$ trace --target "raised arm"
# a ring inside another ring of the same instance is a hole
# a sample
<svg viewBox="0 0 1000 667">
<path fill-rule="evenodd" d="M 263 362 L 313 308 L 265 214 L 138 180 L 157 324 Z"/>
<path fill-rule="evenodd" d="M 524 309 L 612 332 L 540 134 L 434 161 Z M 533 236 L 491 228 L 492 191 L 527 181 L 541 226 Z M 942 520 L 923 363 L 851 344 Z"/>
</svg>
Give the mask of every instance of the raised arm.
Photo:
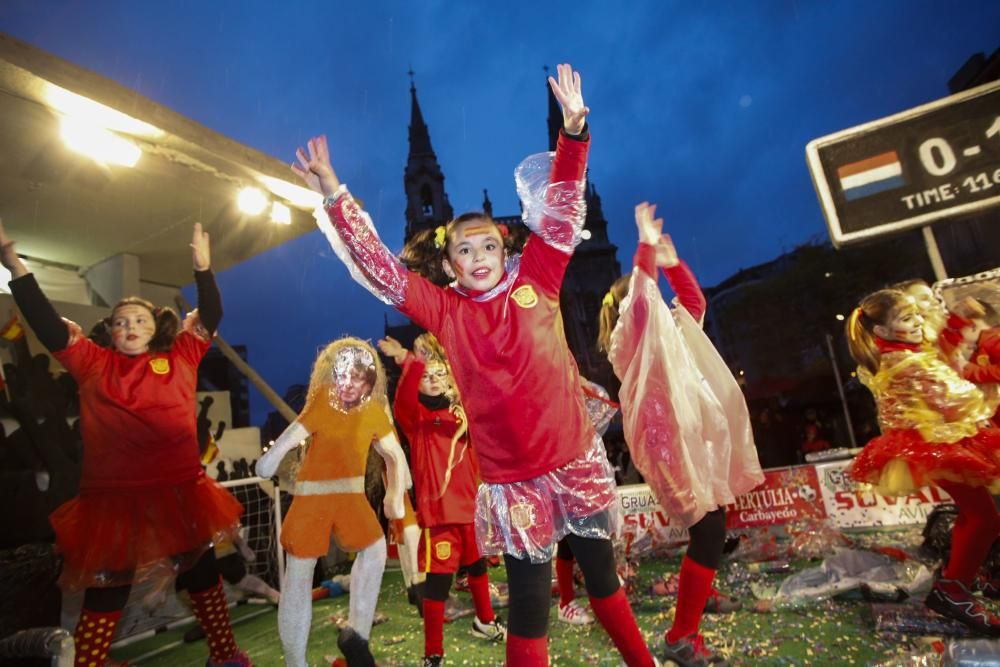
<svg viewBox="0 0 1000 667">
<path fill-rule="evenodd" d="M 8 238 L 0 219 L 0 261 L 13 277 L 9 284 L 14 299 L 29 325 L 41 342 L 48 350 L 55 352 L 66 348 L 69 342 L 69 330 L 43 292 L 35 279 L 16 252 L 14 241 Z"/>
<path fill-rule="evenodd" d="M 679 259 L 672 240 L 668 234 L 662 233 L 663 219 L 655 217 L 656 206 L 643 202 L 636 207 L 636 222 L 639 233 L 640 243 L 636 253 L 635 264 L 654 280 L 657 278 L 656 267 L 661 269 L 681 304 L 697 322 L 701 322 L 707 307 L 707 302 L 693 274 L 685 263 Z"/>
<path fill-rule="evenodd" d="M 217 330 L 223 314 L 221 296 L 211 270 L 210 243 L 209 234 L 203 231 L 201 223 L 195 223 L 191 244 L 193 260 L 193 265 L 198 297 L 198 313 L 201 323 L 210 334 L 214 334 Z"/>
<path fill-rule="evenodd" d="M 404 360 L 402 374 L 398 383 L 394 400 L 394 414 L 400 426 L 407 437 L 416 430 L 420 405 L 418 397 L 420 381 L 425 368 L 425 362 L 410 353 Z"/>
<path fill-rule="evenodd" d="M 524 223 L 547 244 L 569 254 L 580 241 L 586 214 L 584 197 L 586 162 L 590 144 L 586 118 L 590 110 L 583 102 L 581 76 L 566 63 L 558 66 L 558 81 L 549 76 L 549 84 L 563 111 L 564 125 L 558 140 L 555 156 L 550 165 L 546 154 L 530 156 L 515 171 L 518 192 L 524 206 Z"/>
<path fill-rule="evenodd" d="M 292 449 L 310 436 L 310 432 L 299 421 L 293 421 L 275 441 L 273 445 L 261 456 L 256 465 L 256 471 L 259 476 L 265 478 L 273 477 L 284 456 Z"/>
</svg>

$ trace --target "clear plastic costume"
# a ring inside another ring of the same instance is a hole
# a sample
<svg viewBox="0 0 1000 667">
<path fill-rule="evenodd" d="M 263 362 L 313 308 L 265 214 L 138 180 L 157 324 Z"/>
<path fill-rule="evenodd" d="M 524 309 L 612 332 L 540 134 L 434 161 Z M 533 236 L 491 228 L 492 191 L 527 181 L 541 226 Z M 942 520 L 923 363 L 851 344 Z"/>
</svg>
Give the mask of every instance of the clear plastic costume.
<svg viewBox="0 0 1000 667">
<path fill-rule="evenodd" d="M 288 555 L 279 608 L 278 624 L 287 666 L 306 666 L 306 647 L 311 624 L 313 571 L 317 558 L 327 553 L 331 534 L 343 550 L 357 553 L 352 570 L 348 629 L 341 632 L 340 650 L 349 653 L 343 642 L 348 637 L 352 648 L 370 656 L 367 646 L 386 557 L 386 545 L 380 526 L 364 492 L 364 477 L 369 447 L 374 446 L 387 464 L 386 514 L 391 520 L 404 517 L 403 498 L 409 479 L 404 455 L 387 414 L 384 372 L 371 345 L 355 338 L 344 338 L 332 343 L 320 354 L 313 371 L 305 409 L 257 462 L 258 475 L 272 476 L 287 452 L 311 436 L 312 440 L 295 482 L 293 503 L 283 525 L 282 542 Z"/>
<path fill-rule="evenodd" d="M 317 216 L 319 225 L 356 280 L 384 302 L 393 305 L 436 336 L 447 351 L 469 421 L 470 439 L 477 454 L 483 481 L 477 502 L 477 534 L 483 554 L 504 552 L 540 563 L 552 558 L 555 543 L 569 531 L 585 537 L 610 537 L 616 526 L 613 473 L 584 407 L 578 372 L 565 341 L 559 308 L 559 290 L 572 250 L 579 241 L 585 218 L 583 175 L 588 144 L 561 136 L 555 157 L 549 153 L 530 156 L 516 169 L 518 191 L 524 201 L 525 222 L 534 233 L 521 255 L 507 259 L 505 276 L 487 293 L 470 293 L 455 283 L 444 290 L 405 270 L 379 239 L 370 220 L 343 187 L 326 204 L 327 217 Z"/>
<path fill-rule="evenodd" d="M 851 473 L 855 479 L 872 484 L 885 494 L 904 495 L 939 479 L 975 487 L 987 487 L 994 493 L 1000 490 L 1000 430 L 985 427 L 1000 403 L 1000 393 L 996 384 L 977 386 L 963 379 L 944 362 L 937 351 L 920 346 L 877 339 L 880 351 L 880 366 L 876 375 L 858 373 L 876 399 L 882 435 L 871 440 L 851 465 Z"/>
<path fill-rule="evenodd" d="M 764 480 L 757 458 L 747 409 L 740 387 L 706 335 L 685 308 L 678 306 L 671 310 L 664 302 L 655 279 L 640 267 L 634 269 L 628 294 L 619 307 L 619 318 L 611 337 L 609 359 L 622 384 L 619 394 L 623 412 L 625 436 L 634 462 L 667 514 L 689 527 L 697 522 L 708 512 L 734 501 L 736 496 L 749 491 Z"/>
</svg>

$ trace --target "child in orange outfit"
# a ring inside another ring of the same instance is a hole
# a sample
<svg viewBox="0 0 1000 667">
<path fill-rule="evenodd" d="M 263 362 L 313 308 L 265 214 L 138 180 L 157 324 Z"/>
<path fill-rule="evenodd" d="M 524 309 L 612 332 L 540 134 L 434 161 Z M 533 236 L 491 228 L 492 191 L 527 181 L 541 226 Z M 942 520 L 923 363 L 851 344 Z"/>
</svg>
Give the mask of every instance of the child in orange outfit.
<svg viewBox="0 0 1000 667">
<path fill-rule="evenodd" d="M 403 498 L 408 482 L 405 458 L 386 411 L 384 371 L 369 343 L 347 336 L 328 345 L 318 357 L 312 373 L 306 407 L 257 463 L 258 475 L 272 477 L 285 453 L 311 437 L 312 441 L 295 481 L 293 503 L 283 523 L 282 544 L 288 554 L 279 609 L 279 630 L 288 667 L 304 667 L 312 612 L 311 585 L 316 560 L 328 552 L 331 535 L 342 550 L 357 553 L 352 569 L 348 627 L 342 629 L 337 642 L 350 667 L 375 665 L 368 644 L 386 558 L 386 545 L 381 528 L 364 492 L 364 477 L 368 452 L 371 445 L 385 459 L 388 477 L 385 511 L 390 520 L 403 517 Z"/>
</svg>

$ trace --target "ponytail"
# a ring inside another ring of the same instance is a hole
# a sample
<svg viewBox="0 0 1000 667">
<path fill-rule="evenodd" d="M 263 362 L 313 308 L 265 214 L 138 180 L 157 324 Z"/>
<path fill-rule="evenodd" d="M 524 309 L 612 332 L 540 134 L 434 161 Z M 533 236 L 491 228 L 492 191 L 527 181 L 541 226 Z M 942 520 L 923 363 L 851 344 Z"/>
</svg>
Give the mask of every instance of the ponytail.
<svg viewBox="0 0 1000 667">
<path fill-rule="evenodd" d="M 615 281 L 604 296 L 599 313 L 599 330 L 597 344 L 598 351 L 606 354 L 610 351 L 611 335 L 618 321 L 620 303 L 628 295 L 631 274 L 625 274 Z"/>
</svg>

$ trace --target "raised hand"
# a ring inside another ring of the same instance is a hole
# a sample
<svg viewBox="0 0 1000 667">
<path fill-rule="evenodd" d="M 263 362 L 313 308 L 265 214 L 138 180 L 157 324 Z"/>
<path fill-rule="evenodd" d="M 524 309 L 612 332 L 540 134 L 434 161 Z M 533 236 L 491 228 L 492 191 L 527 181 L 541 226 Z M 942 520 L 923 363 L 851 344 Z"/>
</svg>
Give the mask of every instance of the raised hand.
<svg viewBox="0 0 1000 667">
<path fill-rule="evenodd" d="M 14 279 L 18 278 L 28 274 L 29 272 L 21 259 L 17 254 L 15 248 L 15 242 L 7 236 L 2 223 L 2 218 L 0 218 L 0 262 L 11 274 Z"/>
<path fill-rule="evenodd" d="M 656 263 L 659 268 L 671 268 L 679 265 L 679 259 L 675 247 L 669 234 L 662 234 L 656 245 Z"/>
<path fill-rule="evenodd" d="M 332 195 L 339 187 L 340 183 L 337 178 L 330 162 L 327 141 L 325 135 L 309 139 L 307 144 L 308 154 L 300 147 L 295 151 L 298 164 L 292 163 L 291 168 L 305 183 L 309 188 L 324 195 Z"/>
<path fill-rule="evenodd" d="M 204 271 L 209 269 L 211 265 L 210 250 L 210 241 L 209 234 L 203 231 L 201 223 L 195 223 L 193 230 L 192 240 L 191 244 L 194 270 L 199 271 Z"/>
<path fill-rule="evenodd" d="M 384 339 L 378 340 L 376 344 L 381 352 L 388 357 L 392 358 L 400 366 L 406 358 L 407 350 L 397 340 L 387 335 Z"/>
<path fill-rule="evenodd" d="M 656 205 L 646 202 L 642 202 L 635 207 L 635 218 L 640 242 L 656 246 L 660 241 L 662 230 L 663 220 L 655 217 Z"/>
<path fill-rule="evenodd" d="M 584 129 L 586 117 L 590 111 L 583 101 L 580 73 L 574 71 L 570 64 L 561 64 L 557 66 L 558 82 L 551 75 L 547 78 L 554 95 L 562 108 L 564 119 L 564 128 L 567 133 L 573 135 L 579 135 Z"/>
</svg>

